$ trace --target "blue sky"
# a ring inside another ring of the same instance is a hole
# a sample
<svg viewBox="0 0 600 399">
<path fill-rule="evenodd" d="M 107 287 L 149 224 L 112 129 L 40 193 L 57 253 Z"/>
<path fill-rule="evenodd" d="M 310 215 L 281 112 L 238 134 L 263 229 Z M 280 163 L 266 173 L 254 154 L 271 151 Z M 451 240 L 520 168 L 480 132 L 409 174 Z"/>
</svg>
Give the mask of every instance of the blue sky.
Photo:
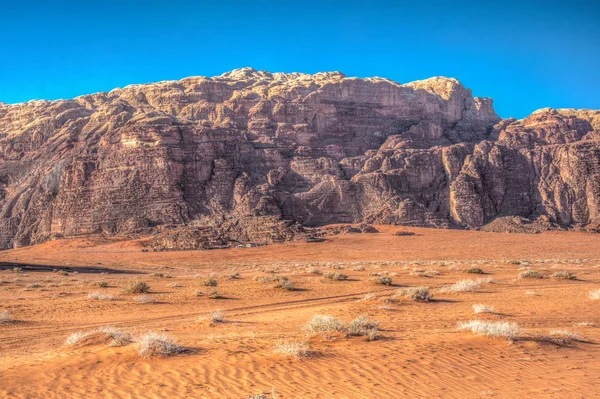
<svg viewBox="0 0 600 399">
<path fill-rule="evenodd" d="M 314 72 L 339 70 L 350 76 L 383 76 L 401 83 L 441 75 L 457 78 L 476 95 L 492 97 L 500 117 L 524 117 L 536 109 L 548 106 L 600 109 L 600 1 L 586 1 L 376 1 L 267 1 L 263 0 L 179 1 L 132 0 L 74 1 L 26 1 L 0 0 L 0 101 L 10 103 L 39 99 L 71 98 L 80 95 L 132 84 L 203 75 L 211 76 L 245 66 L 277 72 Z"/>
</svg>

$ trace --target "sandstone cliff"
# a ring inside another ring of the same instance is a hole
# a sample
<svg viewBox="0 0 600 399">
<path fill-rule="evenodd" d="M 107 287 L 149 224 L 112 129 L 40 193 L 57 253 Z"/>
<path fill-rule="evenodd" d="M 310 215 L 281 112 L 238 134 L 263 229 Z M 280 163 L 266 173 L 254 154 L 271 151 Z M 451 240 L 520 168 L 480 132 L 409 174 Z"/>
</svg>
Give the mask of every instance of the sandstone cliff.
<svg viewBox="0 0 600 399">
<path fill-rule="evenodd" d="M 597 228 L 600 224 L 600 111 L 543 109 L 522 120 L 501 120 L 494 112 L 491 99 L 475 97 L 456 80 L 439 77 L 402 85 L 383 78 L 348 78 L 340 73 L 299 74 L 271 73 L 244 68 L 211 78 L 201 77 L 129 87 L 63 101 L 39 101 L 10 105 L 0 103 L 0 248 L 28 245 L 55 238 L 97 234 L 116 235 L 152 234 L 166 226 L 213 225 L 224 220 L 246 220 L 250 216 L 263 216 L 270 220 L 288 220 L 311 226 L 332 223 L 368 222 L 426 226 L 477 228 L 506 215 L 532 220 L 543 216 L 553 225 L 571 228 Z M 276 222 L 267 230 L 280 232 Z"/>
</svg>

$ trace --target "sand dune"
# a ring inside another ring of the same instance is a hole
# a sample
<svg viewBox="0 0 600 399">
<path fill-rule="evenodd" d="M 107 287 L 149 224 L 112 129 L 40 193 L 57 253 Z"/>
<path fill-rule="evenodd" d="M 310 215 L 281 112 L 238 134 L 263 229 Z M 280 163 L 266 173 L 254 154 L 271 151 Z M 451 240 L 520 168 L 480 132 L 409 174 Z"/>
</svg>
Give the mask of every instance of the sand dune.
<svg viewBox="0 0 600 399">
<path fill-rule="evenodd" d="M 0 312 L 7 310 L 16 321 L 0 324 L 0 398 L 174 398 L 240 398 L 276 390 L 278 398 L 486 398 L 592 398 L 600 384 L 600 315 L 597 301 L 589 299 L 588 292 L 600 288 L 600 248 L 598 235 L 571 232 L 518 235 L 462 231 L 415 229 L 417 236 L 397 237 L 392 234 L 398 228 L 379 226 L 381 233 L 335 236 L 322 243 L 284 244 L 258 248 L 179 252 L 142 252 L 144 242 L 101 238 L 55 241 L 32 247 L 0 252 Z M 172 335 L 189 352 L 166 358 L 141 358 L 134 344 L 115 348 L 103 343 L 77 347 L 63 345 L 72 332 L 92 330 L 109 325 L 135 334 L 151 330 Z M 364 313 L 381 323 L 379 334 L 375 341 L 340 334 L 330 337 L 310 336 L 301 328 L 319 312 L 348 321 Z M 524 331 L 514 343 L 457 330 L 457 322 L 476 319 L 517 322 Z M 273 352 L 274 345 L 283 340 L 310 342 L 309 357 L 294 360 Z M 431 287 L 435 300 L 425 303 L 391 297 L 398 288 L 424 285 Z M 121 288 L 132 279 L 148 282 L 155 303 L 137 303 L 134 294 L 124 294 Z M 463 279 L 493 278 L 473 292 L 438 292 L 438 288 Z M 271 272 L 286 276 L 298 288 L 291 292 L 254 280 Z M 581 340 L 560 345 L 544 340 L 555 328 L 579 333 Z M 308 268 L 338 272 L 349 275 L 347 280 L 333 281 L 311 272 Z M 518 280 L 519 268 L 531 267 L 549 278 Z M 226 322 L 212 323 L 201 319 L 213 310 L 223 310 Z M 472 304 L 492 305 L 498 314 L 474 314 Z M 548 277 L 558 270 L 567 270 L 579 277 L 576 281 Z M 391 276 L 393 286 L 378 285 L 369 280 L 376 274 Z M 87 299 L 92 291 L 114 296 L 114 300 Z M 486 275 L 467 274 L 461 270 L 474 265 L 483 269 Z M 201 285 L 210 274 L 219 281 L 216 287 Z M 210 290 L 217 290 L 222 299 L 209 299 Z M 414 270 L 429 270 L 431 277 L 419 276 Z M 93 284 L 100 280 L 109 284 L 105 288 Z M 375 299 L 360 300 L 372 292 Z"/>
</svg>

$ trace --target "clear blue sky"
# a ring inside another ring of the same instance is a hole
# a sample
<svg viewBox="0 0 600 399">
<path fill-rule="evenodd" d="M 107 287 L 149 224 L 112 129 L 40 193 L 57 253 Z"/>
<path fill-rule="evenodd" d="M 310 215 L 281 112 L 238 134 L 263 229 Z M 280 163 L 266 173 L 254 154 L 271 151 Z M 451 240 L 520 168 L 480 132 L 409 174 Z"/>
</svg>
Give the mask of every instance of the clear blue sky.
<svg viewBox="0 0 600 399">
<path fill-rule="evenodd" d="M 500 117 L 524 117 L 535 109 L 546 107 L 600 108 L 600 1 L 468 1 L 334 1 L 322 0 L 289 1 L 239 0 L 204 1 L 106 0 L 52 1 L 0 0 L 0 101 L 10 103 L 39 99 L 71 98 L 83 94 L 111 89 L 133 83 L 142 83 L 201 75 L 213 76 L 244 65 L 276 72 L 314 72 L 339 70 L 350 76 L 380 76 L 404 82 L 440 75 L 458 78 L 477 95 L 492 97 Z"/>
</svg>

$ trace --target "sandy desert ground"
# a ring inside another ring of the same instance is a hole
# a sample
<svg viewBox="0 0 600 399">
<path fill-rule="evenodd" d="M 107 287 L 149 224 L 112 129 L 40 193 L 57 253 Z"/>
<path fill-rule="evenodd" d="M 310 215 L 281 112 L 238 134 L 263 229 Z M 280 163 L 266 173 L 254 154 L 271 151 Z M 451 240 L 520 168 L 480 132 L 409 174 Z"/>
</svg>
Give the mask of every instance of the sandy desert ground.
<svg viewBox="0 0 600 399">
<path fill-rule="evenodd" d="M 36 246 L 0 252 L 0 312 L 6 320 L 0 320 L 0 398 L 227 398 L 270 397 L 274 389 L 278 398 L 591 398 L 600 396 L 600 300 L 593 300 L 589 293 L 600 289 L 600 235 L 574 232 L 556 232 L 528 235 L 425 229 L 413 229 L 415 236 L 394 236 L 399 227 L 377 226 L 381 233 L 332 236 L 322 243 L 288 243 L 255 248 L 177 252 L 143 252 L 144 241 L 123 241 L 102 238 L 55 241 Z M 72 333 L 94 331 L 109 326 L 137 337 L 148 331 L 167 334 L 187 351 L 168 357 L 141 357 L 138 342 L 115 347 L 103 333 L 95 333 L 72 345 L 64 344 Z M 315 314 L 330 315 L 347 323 L 363 314 L 379 322 L 379 329 L 370 336 L 349 336 L 345 332 L 313 334 L 303 329 Z M 521 326 L 514 339 L 492 338 L 457 329 L 458 323 L 473 320 L 513 322 Z M 415 301 L 397 294 L 400 289 L 418 286 L 430 286 L 433 301 Z M 287 357 L 273 350 L 282 342 L 296 342 L 309 349 L 306 357 Z M 123 293 L 123 287 L 131 281 L 145 281 L 151 288 L 144 302 L 138 302 L 140 294 Z M 472 291 L 454 292 L 441 288 L 465 279 L 477 281 Z M 295 289 L 274 288 L 276 276 L 286 276 Z M 473 304 L 493 306 L 495 313 L 474 313 Z M 517 278 L 521 272 L 534 269 L 545 278 Z M 557 271 L 570 271 L 577 279 L 551 277 Z M 328 273 L 342 273 L 349 277 L 340 281 L 324 277 Z M 213 322 L 207 315 L 222 310 L 223 322 Z M 377 284 L 371 279 L 390 276 L 393 285 Z M 464 268 L 481 268 L 486 274 L 465 273 Z M 202 285 L 210 278 L 217 279 L 217 286 Z M 556 335 L 556 330 L 569 331 L 573 336 Z"/>
</svg>

